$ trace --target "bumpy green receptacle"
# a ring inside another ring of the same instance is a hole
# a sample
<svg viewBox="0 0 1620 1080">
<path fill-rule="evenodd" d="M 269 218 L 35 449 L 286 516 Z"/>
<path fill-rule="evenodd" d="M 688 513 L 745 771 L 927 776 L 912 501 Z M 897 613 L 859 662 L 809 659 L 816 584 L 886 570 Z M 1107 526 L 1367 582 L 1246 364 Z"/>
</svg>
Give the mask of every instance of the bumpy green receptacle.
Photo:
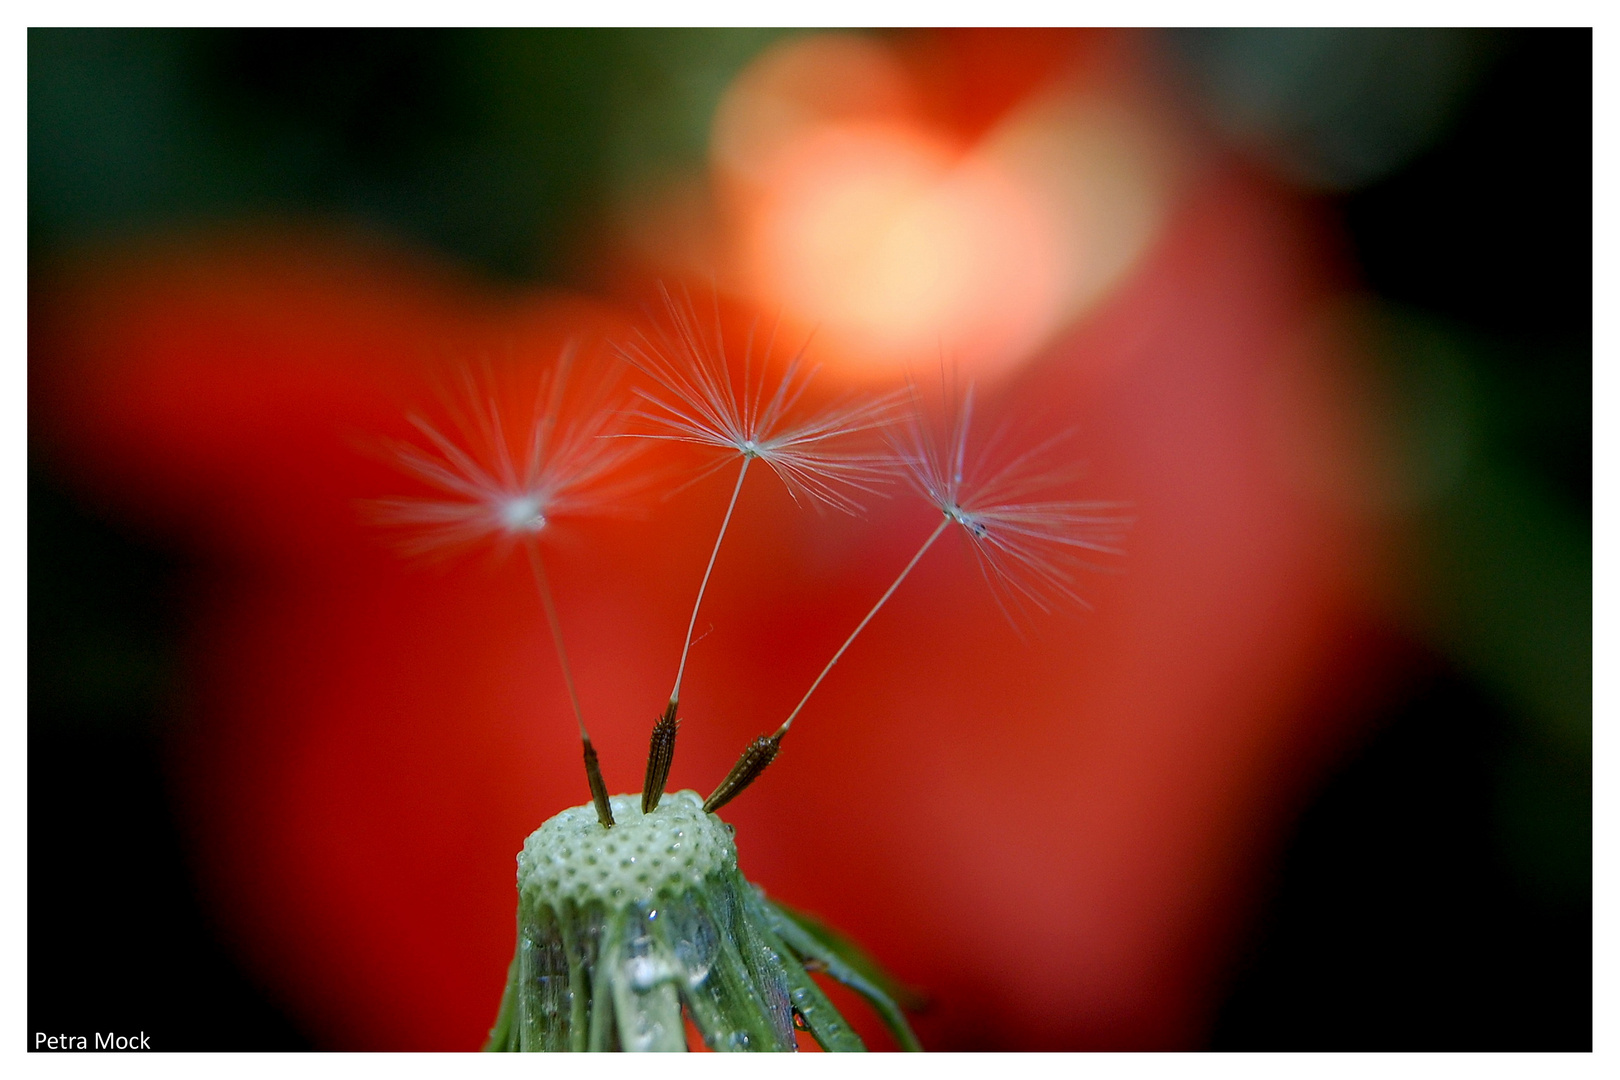
<svg viewBox="0 0 1620 1080">
<path fill-rule="evenodd" d="M 827 1051 L 863 1050 L 865 1046 L 804 970 L 806 961 L 864 994 L 907 1050 L 919 1048 L 897 1005 L 837 938 L 768 900 L 741 876 L 729 825 L 705 811 L 695 791 L 668 794 L 651 814 L 641 814 L 639 795 L 611 798 L 616 827 L 604 830 L 589 804 L 556 815 L 528 838 L 519 860 L 518 944 L 487 1050 L 685 1050 L 682 1006 L 710 1049 L 723 1050 L 796 1050 L 794 1014 Z"/>
</svg>

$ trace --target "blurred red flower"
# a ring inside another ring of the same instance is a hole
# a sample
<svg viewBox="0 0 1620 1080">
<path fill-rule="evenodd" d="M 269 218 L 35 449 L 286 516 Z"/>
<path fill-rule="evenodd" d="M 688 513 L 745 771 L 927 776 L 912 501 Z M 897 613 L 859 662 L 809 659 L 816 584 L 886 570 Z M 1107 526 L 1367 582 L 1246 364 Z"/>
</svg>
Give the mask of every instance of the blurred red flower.
<svg viewBox="0 0 1620 1080">
<path fill-rule="evenodd" d="M 770 773 L 730 808 L 746 873 L 773 894 L 846 930 L 935 1003 L 917 1027 L 931 1049 L 1181 1047 L 1199 1042 L 1255 878 L 1287 814 L 1342 732 L 1329 702 L 1348 664 L 1355 573 L 1366 539 L 1356 522 L 1299 489 L 1285 460 L 1304 405 L 1276 392 L 1275 369 L 1298 363 L 1298 330 L 1328 287 L 1313 221 L 1276 195 L 1226 175 L 1210 175 L 1183 201 L 1155 250 L 1108 302 L 980 400 L 981 414 L 1077 428 L 1089 495 L 1130 501 L 1136 522 L 1119 572 L 1082 583 L 1093 609 L 1040 617 L 1022 639 L 1004 620 L 963 544 L 941 542 L 829 678 Z M 391 250 L 326 237 L 224 236 L 82 261 L 35 288 L 31 383 L 34 450 L 104 506 L 206 556 L 215 571 L 197 595 L 186 724 L 174 740 L 174 771 L 200 879 L 223 932 L 323 1045 L 350 1048 L 476 1048 L 493 1018 L 512 946 L 515 852 L 541 820 L 586 798 L 572 722 L 526 567 L 475 559 L 428 571 L 397 558 L 355 506 L 409 487 L 376 446 L 407 433 L 406 412 L 432 402 L 431 371 L 476 360 L 549 364 L 569 340 L 584 342 L 581 363 L 613 363 L 603 343 L 628 338 L 635 320 L 609 304 L 553 293 L 496 293 Z M 763 474 L 751 477 L 705 604 L 688 673 L 672 788 L 710 789 L 747 739 L 771 729 L 938 518 L 931 506 L 899 492 L 858 520 L 800 509 Z M 666 697 L 691 599 L 731 485 L 719 475 L 634 517 L 560 526 L 552 570 L 585 708 L 613 791 L 638 789 L 647 734 Z M 855 1022 L 878 1046 L 886 1043 L 855 1005 Z"/>
</svg>

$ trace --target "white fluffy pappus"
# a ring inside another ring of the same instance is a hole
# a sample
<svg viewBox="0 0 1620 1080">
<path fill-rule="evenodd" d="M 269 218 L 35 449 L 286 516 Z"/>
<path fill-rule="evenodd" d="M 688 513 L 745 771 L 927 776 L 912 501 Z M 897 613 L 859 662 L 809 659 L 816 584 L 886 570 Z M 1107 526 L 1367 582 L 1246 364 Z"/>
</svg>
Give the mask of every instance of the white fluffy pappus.
<svg viewBox="0 0 1620 1080">
<path fill-rule="evenodd" d="M 611 512 L 641 482 L 615 476 L 640 448 L 612 437 L 622 433 L 624 397 L 615 395 L 613 378 L 580 379 L 575 375 L 575 350 L 565 349 L 553 367 L 540 373 L 526 411 L 513 416 L 492 372 L 480 379 L 470 368 L 460 371 L 459 397 L 445 396 L 455 438 L 417 414 L 408 418 L 427 443 L 390 442 L 393 460 L 405 472 L 440 492 L 434 496 L 406 496 L 375 500 L 369 504 L 370 515 L 377 523 L 409 530 L 401 545 L 409 554 L 447 554 L 492 540 L 503 554 L 518 542 L 537 537 L 557 517 Z"/>
<path fill-rule="evenodd" d="M 689 482 L 694 483 L 722 468 L 735 452 L 744 462 L 763 461 L 777 475 L 795 501 L 808 500 L 854 514 L 861 509 L 853 491 L 871 492 L 893 476 L 893 460 L 885 454 L 850 449 L 851 437 L 873 432 L 894 419 L 904 400 L 901 392 L 848 402 L 806 415 L 793 415 L 816 371 L 805 363 L 804 347 L 794 354 L 772 386 L 769 370 L 776 343 L 774 328 L 756 357 L 756 325 L 750 329 L 740 354 L 741 372 L 734 372 L 716 309 L 713 329 L 705 332 L 688 297 L 681 301 L 663 291 L 668 321 L 619 348 L 620 356 L 656 384 L 656 390 L 634 390 L 648 408 L 633 410 L 630 415 L 651 425 L 651 430 L 626 432 L 629 437 L 688 443 L 728 451 Z"/>
<path fill-rule="evenodd" d="M 946 426 L 931 424 L 917 407 L 906 424 L 890 431 L 890 441 L 914 488 L 936 507 L 946 518 L 936 535 L 951 523 L 961 528 L 996 599 L 1009 618 L 1025 602 L 1047 612 L 1055 598 L 1089 607 L 1075 587 L 1074 569 L 1100 569 L 1087 555 L 1122 556 L 1121 544 L 1132 519 L 1119 513 L 1129 507 L 1121 502 L 1039 498 L 1069 485 L 1081 471 L 1074 463 L 1052 464 L 1056 449 L 1074 434 L 1068 430 L 1016 453 L 999 454 L 1006 429 L 1001 429 L 970 457 L 969 442 L 975 395 L 970 385 Z"/>
</svg>

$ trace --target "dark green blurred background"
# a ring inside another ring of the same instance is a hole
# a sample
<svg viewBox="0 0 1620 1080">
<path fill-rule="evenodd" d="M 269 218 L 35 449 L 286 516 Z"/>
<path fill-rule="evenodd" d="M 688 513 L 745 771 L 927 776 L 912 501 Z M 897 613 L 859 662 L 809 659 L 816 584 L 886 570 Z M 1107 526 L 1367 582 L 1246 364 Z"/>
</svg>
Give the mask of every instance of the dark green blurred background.
<svg viewBox="0 0 1620 1080">
<path fill-rule="evenodd" d="M 1158 35 L 1151 45 L 1170 82 L 1234 153 L 1338 214 L 1375 305 L 1361 316 L 1421 450 L 1461 424 L 1472 448 L 1439 496 L 1413 502 L 1407 584 L 1388 603 L 1405 646 L 1406 690 L 1303 813 L 1210 1036 L 1215 1048 L 1584 1049 L 1591 1047 L 1591 32 L 1247 31 Z M 81 245 L 247 217 L 314 218 L 436 250 L 491 278 L 591 286 L 611 209 L 624 187 L 701 164 L 709 115 L 725 83 L 778 32 L 33 31 L 29 35 L 29 245 L 34 272 Z M 181 679 L 176 642 L 208 568 L 190 553 L 129 534 L 78 503 L 38 453 L 31 453 L 29 503 L 29 1030 L 154 1027 L 196 1033 L 195 1048 L 295 1048 L 306 1041 L 217 944 L 193 889 L 164 785 L 164 732 Z M 113 927 L 84 888 L 84 843 L 116 820 L 130 839 L 102 869 L 131 885 Z M 87 1017 L 82 980 L 94 971 L 104 1014 Z"/>
</svg>

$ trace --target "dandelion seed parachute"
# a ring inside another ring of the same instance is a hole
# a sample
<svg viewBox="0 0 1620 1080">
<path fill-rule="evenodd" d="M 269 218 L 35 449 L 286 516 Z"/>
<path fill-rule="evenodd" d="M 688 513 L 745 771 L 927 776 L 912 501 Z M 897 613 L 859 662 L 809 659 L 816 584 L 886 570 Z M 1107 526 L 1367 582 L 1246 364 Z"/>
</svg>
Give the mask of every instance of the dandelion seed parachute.
<svg viewBox="0 0 1620 1080">
<path fill-rule="evenodd" d="M 1013 455 L 997 457 L 1006 429 L 996 432 L 970 460 L 968 451 L 975 392 L 970 384 L 943 440 L 919 406 L 905 426 L 891 430 L 891 441 L 913 487 L 964 533 L 986 581 L 1010 621 L 1025 603 L 1046 612 L 1056 600 L 1089 606 L 1075 588 L 1074 568 L 1097 569 L 1087 555 L 1117 556 L 1131 519 L 1119 513 L 1126 505 L 1118 502 L 1044 499 L 1037 497 L 1062 488 L 1075 478 L 1079 470 L 1073 466 L 1050 467 L 1047 462 L 1072 433 L 1062 432 Z"/>
<path fill-rule="evenodd" d="M 609 405 L 610 382 L 599 381 L 584 389 L 583 401 L 570 398 L 573 348 L 561 354 L 555 368 L 539 377 L 527 426 L 516 430 L 503 417 L 499 390 L 491 373 L 482 386 L 470 371 L 462 371 L 463 406 L 449 401 L 455 425 L 471 447 L 464 448 L 423 418 L 411 418 L 432 446 L 432 451 L 404 442 L 393 446 L 399 466 L 449 497 L 386 499 L 372 504 L 373 517 L 381 524 L 411 527 L 415 532 L 405 549 L 420 554 L 449 551 L 492 538 L 504 552 L 520 542 L 524 547 L 542 603 L 582 742 L 584 767 L 598 819 L 605 828 L 614 824 L 609 797 L 578 698 L 557 611 L 537 540 L 554 517 L 607 510 L 635 481 L 606 482 L 636 451 L 636 446 L 611 441 L 619 413 Z"/>
<path fill-rule="evenodd" d="M 688 483 L 695 483 L 720 468 L 736 453 L 741 462 L 731 496 L 698 588 L 668 704 L 653 730 L 644 793 L 643 812 L 655 810 L 662 794 L 674 748 L 681 688 L 698 614 L 751 463 L 760 459 L 774 471 L 794 500 L 823 504 L 852 514 L 861 509 L 854 492 L 871 492 L 888 477 L 894 463 L 887 455 L 853 452 L 843 447 L 851 437 L 870 432 L 891 421 L 901 398 L 895 395 L 854 402 L 790 420 L 814 373 L 803 366 L 804 349 L 795 354 L 770 391 L 767 387 L 776 331 L 767 338 L 760 356 L 758 381 L 753 377 L 756 323 L 743 346 L 740 392 L 728 359 L 717 307 L 713 332 L 705 334 L 689 296 L 680 303 L 664 288 L 667 322 L 619 349 L 622 358 L 653 381 L 659 390 L 636 390 L 648 408 L 633 412 L 652 429 L 630 433 L 633 437 L 696 444 L 725 452 Z"/>
<path fill-rule="evenodd" d="M 636 446 L 609 438 L 619 432 L 620 415 L 612 406 L 611 383 L 601 380 L 580 387 L 572 376 L 575 357 L 570 349 L 537 381 L 529 415 L 517 426 L 504 415 L 503 394 L 491 373 L 481 383 L 471 370 L 461 371 L 460 400 L 446 398 L 457 440 L 423 417 L 411 416 L 411 422 L 426 439 L 428 447 L 403 442 L 391 444 L 398 466 L 442 493 L 436 497 L 398 497 L 371 502 L 371 515 L 378 523 L 410 531 L 402 546 L 413 555 L 445 554 L 493 540 L 503 550 L 541 533 L 553 518 L 609 511 L 640 482 L 613 478 L 636 453 Z"/>
<path fill-rule="evenodd" d="M 775 330 L 767 338 L 755 364 L 756 326 L 750 330 L 742 352 L 741 388 L 737 386 L 717 319 L 713 332 L 705 332 L 689 299 L 682 303 L 664 291 L 668 323 L 621 347 L 621 356 L 657 384 L 657 390 L 635 390 L 647 407 L 632 412 L 652 429 L 630 433 L 633 437 L 690 443 L 726 452 L 691 483 L 722 467 L 734 452 L 746 461 L 761 460 L 773 470 L 796 501 L 810 501 L 851 513 L 861 510 L 855 492 L 875 493 L 892 475 L 893 464 L 887 455 L 846 449 L 849 437 L 876 430 L 893 420 L 903 399 L 900 393 L 843 403 L 806 416 L 794 414 L 814 375 L 801 348 L 772 383 L 769 367 L 775 345 Z"/>
<path fill-rule="evenodd" d="M 1112 513 L 1122 504 L 1096 501 L 1042 501 L 1031 498 L 1063 483 L 1074 470 L 1042 470 L 1039 462 L 1062 436 L 1040 443 L 997 466 L 989 465 L 997 439 L 991 439 L 969 469 L 967 451 L 974 392 L 969 386 L 948 440 L 941 443 L 917 406 L 902 429 L 890 432 L 897 460 L 907 468 L 912 484 L 942 512 L 943 518 L 823 668 L 786 719 L 772 735 L 755 738 L 705 805 L 714 810 L 735 798 L 773 763 L 785 735 L 829 673 L 950 525 L 959 525 L 971 543 L 983 574 L 1004 614 L 1013 619 L 1012 605 L 1023 598 L 1046 610 L 1048 591 L 1085 606 L 1072 586 L 1072 576 L 1065 565 L 1077 551 L 1115 555 L 1129 519 Z"/>
</svg>

